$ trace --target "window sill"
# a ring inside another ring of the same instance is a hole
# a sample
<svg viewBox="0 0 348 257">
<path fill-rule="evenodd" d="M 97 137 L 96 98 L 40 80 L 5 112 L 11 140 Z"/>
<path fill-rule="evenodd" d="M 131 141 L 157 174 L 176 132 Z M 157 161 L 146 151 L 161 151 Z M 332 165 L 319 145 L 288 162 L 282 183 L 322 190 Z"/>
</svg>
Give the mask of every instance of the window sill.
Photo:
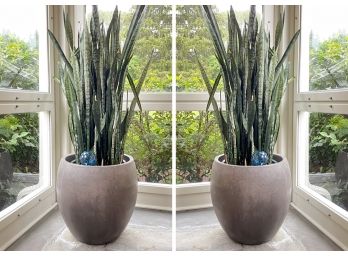
<svg viewBox="0 0 348 257">
<path fill-rule="evenodd" d="M 212 207 L 210 192 L 210 182 L 202 182 L 198 183 L 181 184 L 176 186 L 176 210 L 179 211 L 198 209 L 207 208 Z"/>
<path fill-rule="evenodd" d="M 143 208 L 159 210 L 170 211 L 172 210 L 172 185 L 170 184 L 151 183 L 147 182 L 138 182 L 138 193 L 137 198 L 136 207 Z"/>
</svg>

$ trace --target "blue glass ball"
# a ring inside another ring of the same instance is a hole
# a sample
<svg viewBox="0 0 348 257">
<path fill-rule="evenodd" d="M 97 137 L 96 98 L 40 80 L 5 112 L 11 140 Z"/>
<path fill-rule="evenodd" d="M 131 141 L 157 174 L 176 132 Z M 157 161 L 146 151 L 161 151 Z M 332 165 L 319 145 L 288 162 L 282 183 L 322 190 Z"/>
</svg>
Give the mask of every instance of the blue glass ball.
<svg viewBox="0 0 348 257">
<path fill-rule="evenodd" d="M 265 165 L 267 164 L 269 159 L 267 153 L 263 151 L 255 151 L 253 155 L 252 154 L 251 163 L 254 166 L 260 166 Z"/>
<path fill-rule="evenodd" d="M 97 163 L 95 153 L 94 155 L 93 151 L 84 151 L 80 156 L 79 161 L 80 159 L 80 164 L 82 165 L 95 166 L 96 164 Z"/>
</svg>

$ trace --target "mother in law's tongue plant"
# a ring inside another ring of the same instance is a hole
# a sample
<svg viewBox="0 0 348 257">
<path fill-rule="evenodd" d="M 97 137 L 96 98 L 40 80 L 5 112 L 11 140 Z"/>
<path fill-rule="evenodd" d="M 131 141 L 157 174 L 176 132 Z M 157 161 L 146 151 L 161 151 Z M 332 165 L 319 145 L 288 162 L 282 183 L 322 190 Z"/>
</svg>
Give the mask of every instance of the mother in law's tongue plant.
<svg viewBox="0 0 348 257">
<path fill-rule="evenodd" d="M 270 240 L 278 230 L 286 215 L 290 200 L 291 184 L 290 171 L 286 158 L 272 153 L 277 139 L 280 124 L 279 109 L 280 103 L 289 82 L 289 66 L 287 58 L 301 31 L 294 34 L 284 52 L 279 57 L 280 47 L 283 33 L 285 14 L 281 15 L 275 29 L 274 45 L 271 45 L 270 33 L 266 33 L 263 18 L 259 27 L 255 6 L 251 6 L 248 20 L 241 29 L 238 23 L 232 5 L 228 14 L 228 42 L 226 50 L 216 18 L 210 6 L 202 6 L 202 12 L 209 30 L 215 50 L 215 54 L 221 69 L 212 85 L 197 55 L 198 65 L 210 96 L 207 105 L 207 112 L 211 105 L 219 126 L 224 148 L 224 154 L 216 157 L 213 166 L 211 185 L 212 202 L 217 216 L 222 226 L 230 237 L 236 241 L 247 244 L 257 244 Z M 225 109 L 219 108 L 214 96 L 222 78 L 225 96 Z"/>
<path fill-rule="evenodd" d="M 69 127 L 70 135 L 75 151 L 76 163 L 80 163 L 82 153 L 85 152 L 96 153 L 96 165 L 108 165 L 121 163 L 123 155 L 126 136 L 134 111 L 136 104 L 141 108 L 140 102 L 138 97 L 153 55 L 150 56 L 137 85 L 128 71 L 128 66 L 131 60 L 134 46 L 145 8 L 145 6 L 138 6 L 132 19 L 122 50 L 120 40 L 120 14 L 116 7 L 107 31 L 99 18 L 97 6 L 93 6 L 89 27 L 87 21 L 78 40 L 78 46 L 74 47 L 74 42 L 71 25 L 68 16 L 64 16 L 64 24 L 70 55 L 68 60 L 53 33 L 48 31 L 49 35 L 61 56 L 61 61 L 59 76 L 59 82 L 65 94 L 69 108 Z M 127 78 L 134 97 L 129 107 L 124 112 L 122 107 L 125 82 Z"/>
<path fill-rule="evenodd" d="M 121 48 L 120 29 L 120 13 L 116 6 L 109 27 L 105 28 L 99 17 L 97 6 L 93 6 L 91 19 L 84 26 L 75 46 L 72 27 L 68 16 L 64 14 L 64 26 L 70 55 L 66 56 L 53 33 L 48 31 L 49 35 L 61 58 L 59 74 L 59 83 L 65 94 L 69 110 L 68 122 L 70 135 L 74 147 L 75 153 L 67 156 L 61 160 L 58 173 L 57 186 L 57 198 L 60 210 L 65 221 L 73 235 L 80 241 L 90 244 L 104 244 L 112 241 L 119 236 L 126 226 L 134 209 L 137 193 L 137 173 L 133 158 L 124 153 L 125 140 L 136 105 L 141 109 L 139 94 L 153 55 L 153 50 L 136 85 L 128 69 L 133 54 L 133 50 L 138 32 L 147 8 L 143 5 L 137 7 L 132 18 L 125 40 Z M 133 94 L 133 99 L 128 107 L 123 109 L 123 97 L 127 79 Z"/>
</svg>

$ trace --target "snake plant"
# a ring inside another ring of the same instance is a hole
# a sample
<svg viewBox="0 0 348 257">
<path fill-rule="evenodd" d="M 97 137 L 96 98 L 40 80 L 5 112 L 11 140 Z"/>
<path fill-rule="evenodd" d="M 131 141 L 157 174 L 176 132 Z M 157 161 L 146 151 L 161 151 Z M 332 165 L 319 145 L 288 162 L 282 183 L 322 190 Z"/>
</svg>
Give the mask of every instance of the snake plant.
<svg viewBox="0 0 348 257">
<path fill-rule="evenodd" d="M 252 154 L 256 151 L 265 151 L 269 157 L 269 162 L 272 162 L 273 151 L 277 138 L 280 124 L 279 109 L 282 97 L 289 81 L 289 67 L 287 57 L 299 35 L 300 31 L 295 33 L 281 57 L 278 54 L 284 26 L 284 14 L 282 14 L 276 26 L 274 45 L 271 45 L 270 34 L 265 31 L 264 20 L 258 25 L 255 6 L 251 6 L 248 20 L 241 29 L 238 23 L 232 5 L 228 14 L 228 42 L 226 50 L 218 24 L 213 12 L 211 6 L 202 6 L 201 9 L 212 38 L 216 56 L 221 69 L 212 85 L 209 80 L 202 64 L 196 54 L 198 65 L 210 96 L 207 105 L 207 110 L 212 105 L 215 117 L 218 122 L 224 146 L 226 163 L 237 165 L 251 165 Z M 219 107 L 214 95 L 222 78 L 225 96 L 225 110 Z"/>
<path fill-rule="evenodd" d="M 120 41 L 120 13 L 116 5 L 109 27 L 105 28 L 103 22 L 100 21 L 97 6 L 93 6 L 91 20 L 85 23 L 83 30 L 79 35 L 77 46 L 75 46 L 71 23 L 68 16 L 64 14 L 64 26 L 70 55 L 66 56 L 53 33 L 48 29 L 48 33 L 61 58 L 59 77 L 59 82 L 65 94 L 69 110 L 68 124 L 71 139 L 74 147 L 77 164 L 82 151 L 95 151 L 98 165 L 108 165 L 121 163 L 123 159 L 125 141 L 127 133 L 136 105 L 141 109 L 139 94 L 153 56 L 152 52 L 136 85 L 127 68 L 132 58 L 133 49 L 141 22 L 145 16 L 146 7 L 142 5 L 137 7 L 131 21 L 124 43 L 122 48 Z M 123 98 L 126 78 L 132 90 L 134 97 L 129 106 L 124 111 L 123 104 Z"/>
</svg>

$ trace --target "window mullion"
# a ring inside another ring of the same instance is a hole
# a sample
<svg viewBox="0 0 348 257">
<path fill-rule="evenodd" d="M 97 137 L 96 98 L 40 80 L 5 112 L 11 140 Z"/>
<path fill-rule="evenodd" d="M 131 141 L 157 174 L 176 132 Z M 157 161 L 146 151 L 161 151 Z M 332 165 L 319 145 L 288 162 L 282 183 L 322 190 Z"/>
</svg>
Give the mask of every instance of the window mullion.
<svg viewBox="0 0 348 257">
<path fill-rule="evenodd" d="M 348 100 L 348 89 L 340 89 L 342 90 L 338 90 L 318 91 L 310 91 L 296 94 L 295 101 L 298 102 L 347 102 Z"/>
<path fill-rule="evenodd" d="M 20 102 L 35 102 L 33 103 L 40 102 L 53 102 L 54 98 L 52 94 L 41 92 L 32 92 L 26 91 L 22 92 L 22 91 L 13 90 L 11 91 L 0 91 L 0 103 L 7 102 L 11 102 L 15 103 Z"/>
</svg>

